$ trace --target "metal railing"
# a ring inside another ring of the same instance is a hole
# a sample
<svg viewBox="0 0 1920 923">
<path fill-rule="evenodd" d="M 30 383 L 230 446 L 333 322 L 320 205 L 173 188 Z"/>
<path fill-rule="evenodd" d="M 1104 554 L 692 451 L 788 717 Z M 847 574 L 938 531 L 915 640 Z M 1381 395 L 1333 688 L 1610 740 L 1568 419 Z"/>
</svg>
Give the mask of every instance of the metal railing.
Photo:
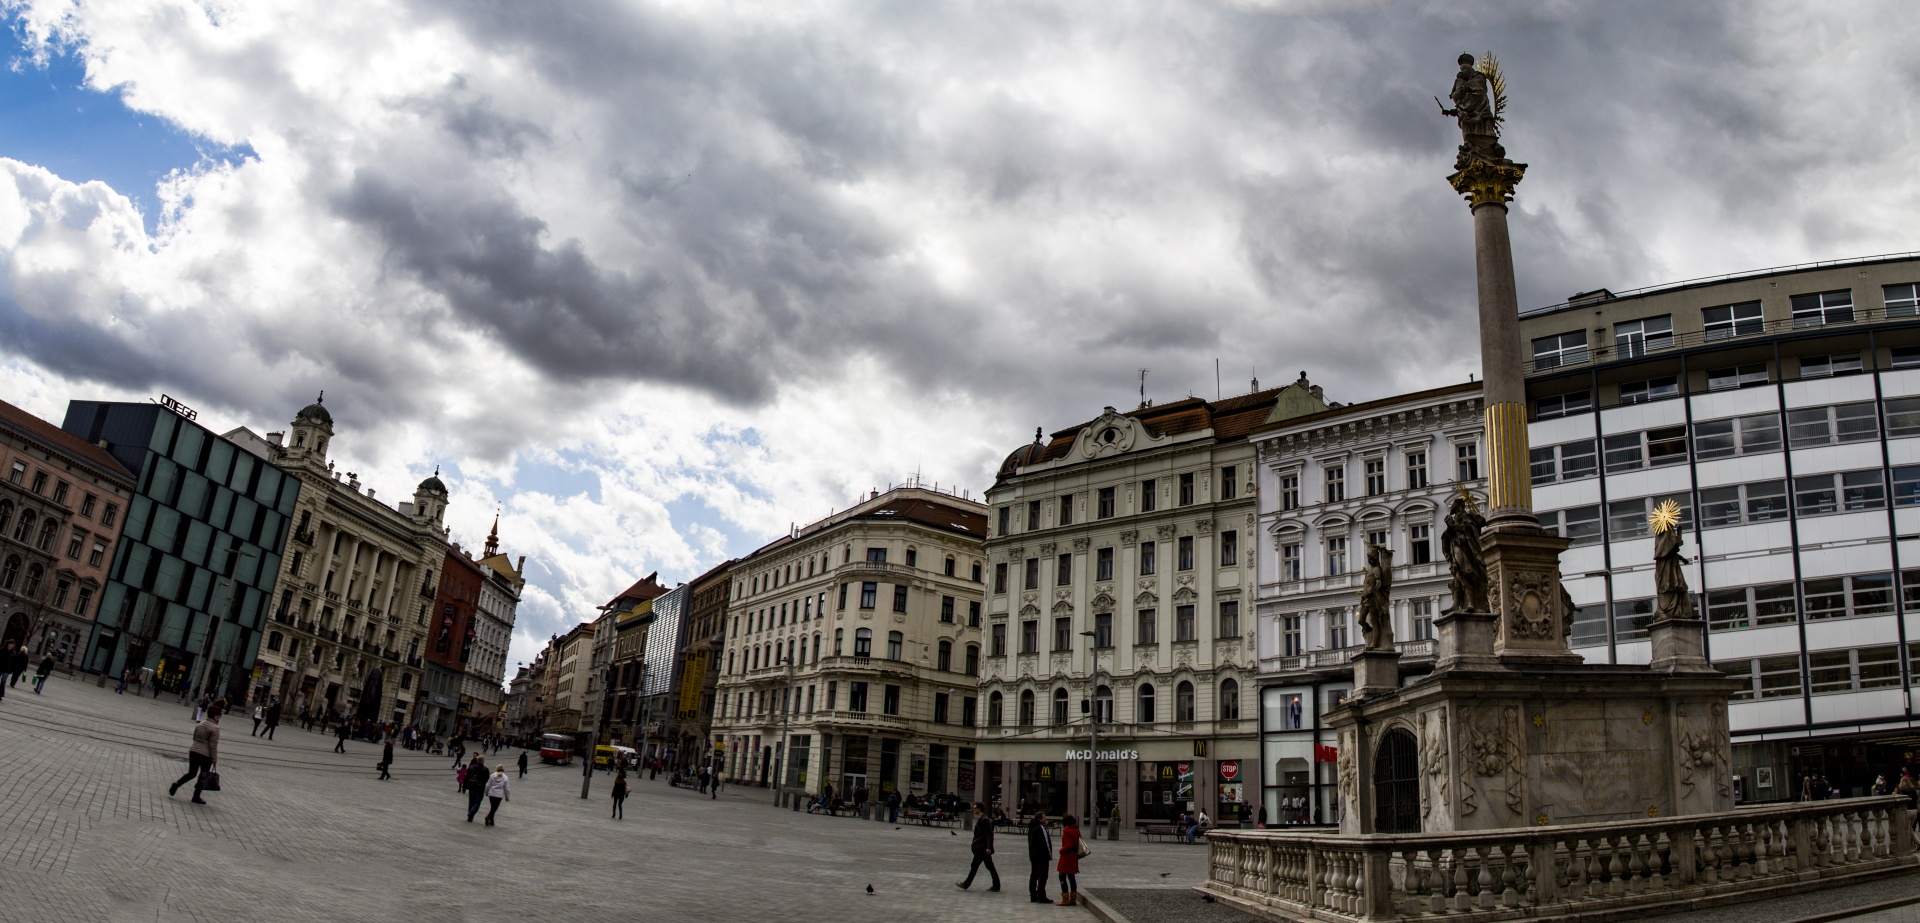
<svg viewBox="0 0 1920 923">
<path fill-rule="evenodd" d="M 1209 879 L 1204 889 L 1231 903 L 1302 918 L 1361 921 L 1541 919 L 1592 913 L 1628 918 L 1635 907 L 1675 906 L 1710 897 L 1720 904 L 1740 900 L 1743 891 L 1763 897 L 1773 889 L 1803 890 L 1911 870 L 1918 866 L 1906 798 L 1891 796 L 1736 809 L 1728 812 L 1619 822 L 1517 828 L 1484 832 L 1352 836 L 1274 831 L 1215 830 L 1209 834 Z"/>
<path fill-rule="evenodd" d="M 1589 307 L 1660 292 L 1744 279 L 1761 278 L 1816 269 L 1860 265 L 1909 259 L 1920 259 L 1920 252 L 1897 252 L 1840 260 L 1818 261 L 1708 276 L 1674 282 L 1662 283 L 1614 293 L 1608 298 L 1567 302 L 1521 311 L 1519 315 L 1522 319 L 1553 313 L 1575 307 Z"/>
</svg>

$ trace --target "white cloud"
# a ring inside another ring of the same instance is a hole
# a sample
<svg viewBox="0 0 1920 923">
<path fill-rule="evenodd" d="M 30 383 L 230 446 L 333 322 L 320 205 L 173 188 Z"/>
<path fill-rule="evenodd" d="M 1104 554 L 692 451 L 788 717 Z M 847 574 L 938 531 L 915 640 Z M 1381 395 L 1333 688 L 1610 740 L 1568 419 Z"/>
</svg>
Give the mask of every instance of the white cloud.
<svg viewBox="0 0 1920 923">
<path fill-rule="evenodd" d="M 1127 399 L 1136 367 L 1153 367 L 1152 395 L 1209 394 L 1215 357 L 1233 391 L 1252 368 L 1276 382 L 1304 367 L 1338 399 L 1361 399 L 1461 378 L 1474 368 L 1468 214 L 1443 183 L 1455 137 L 1428 97 L 1446 90 L 1456 52 L 1495 47 L 1514 81 L 1509 149 L 1534 165 L 1512 219 L 1523 300 L 1544 305 L 1574 291 L 1903 248 L 1916 201 L 1904 121 L 1886 102 L 1915 96 L 1911 17 L 1898 4 L 1329 4 L 1316 1 L 1054 6 L 755 4 L 345 2 L 321 5 L 134 0 L 0 0 L 31 46 L 81 55 L 92 87 L 209 140 L 254 154 L 173 174 L 151 236 L 125 193 L 0 159 L 0 389 L 55 419 L 67 397 L 142 397 L 163 389 L 235 422 L 272 430 L 324 387 L 341 428 L 335 453 L 394 501 L 438 463 L 448 466 L 456 538 L 477 547 L 499 503 L 508 551 L 526 554 L 535 579 L 513 656 L 651 570 L 677 581 L 914 471 L 979 490 L 1007 449 Z"/>
</svg>

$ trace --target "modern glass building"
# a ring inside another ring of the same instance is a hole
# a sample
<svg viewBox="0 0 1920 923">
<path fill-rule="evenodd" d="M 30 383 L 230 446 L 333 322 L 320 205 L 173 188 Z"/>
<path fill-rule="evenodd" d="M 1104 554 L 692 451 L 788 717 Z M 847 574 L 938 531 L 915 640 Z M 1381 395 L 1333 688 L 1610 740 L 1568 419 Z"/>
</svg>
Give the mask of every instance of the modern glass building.
<svg viewBox="0 0 1920 923">
<path fill-rule="evenodd" d="M 108 451 L 134 475 L 136 482 L 87 651 L 85 669 L 116 674 L 125 667 L 151 668 L 166 685 L 197 682 L 203 661 L 211 660 L 205 683 L 238 703 L 250 693 L 259 641 L 299 487 L 298 481 L 255 455 L 197 424 L 187 409 L 156 404 L 71 401 L 62 429 Z M 215 620 L 221 623 L 217 638 L 210 638 Z"/>
<path fill-rule="evenodd" d="M 1654 590 L 1649 508 L 1671 498 L 1684 510 L 1691 585 L 1708 628 L 1708 652 L 1717 667 L 1744 683 L 1730 707 L 1739 789 L 1747 801 L 1793 800 L 1807 774 L 1820 773 L 1846 794 L 1863 794 L 1874 778 L 1920 762 L 1914 705 L 1920 615 L 1920 253 L 1767 270 L 1621 293 L 1598 290 L 1521 316 L 1531 351 L 1528 367 L 1534 499 L 1544 524 L 1572 540 L 1561 566 L 1580 613 L 1571 643 L 1591 662 L 1646 663 Z"/>
</svg>

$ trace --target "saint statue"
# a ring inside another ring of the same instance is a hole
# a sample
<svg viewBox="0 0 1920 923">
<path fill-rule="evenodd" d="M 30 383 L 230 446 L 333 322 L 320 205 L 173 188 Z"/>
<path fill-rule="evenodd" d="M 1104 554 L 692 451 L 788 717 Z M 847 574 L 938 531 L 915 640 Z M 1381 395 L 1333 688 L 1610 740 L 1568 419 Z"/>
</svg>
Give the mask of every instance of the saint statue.
<svg viewBox="0 0 1920 923">
<path fill-rule="evenodd" d="M 1391 563 L 1392 550 L 1380 545 L 1370 543 L 1365 546 L 1366 562 L 1358 616 L 1365 650 L 1390 652 L 1394 649 L 1389 596 L 1392 584 Z"/>
<path fill-rule="evenodd" d="M 1458 151 L 1455 168 L 1461 171 L 1476 161 L 1505 165 L 1510 164 L 1503 146 L 1498 142 L 1499 128 L 1505 103 L 1504 82 L 1497 60 L 1488 54 L 1484 65 L 1476 68 L 1474 55 L 1464 53 L 1458 57 L 1459 69 L 1450 92 L 1453 107 L 1440 106 L 1442 113 L 1457 120 L 1463 139 Z"/>
<path fill-rule="evenodd" d="M 1450 570 L 1449 585 L 1454 611 L 1488 612 L 1488 575 L 1479 538 L 1486 521 L 1463 487 L 1453 500 L 1442 537 L 1442 544 Z"/>
<path fill-rule="evenodd" d="M 1677 503 L 1670 499 L 1658 505 L 1648 518 L 1655 532 L 1655 583 L 1657 598 L 1655 620 L 1696 618 L 1685 576 L 1684 567 L 1686 559 L 1680 552 L 1683 540 L 1679 526 L 1680 514 Z"/>
</svg>

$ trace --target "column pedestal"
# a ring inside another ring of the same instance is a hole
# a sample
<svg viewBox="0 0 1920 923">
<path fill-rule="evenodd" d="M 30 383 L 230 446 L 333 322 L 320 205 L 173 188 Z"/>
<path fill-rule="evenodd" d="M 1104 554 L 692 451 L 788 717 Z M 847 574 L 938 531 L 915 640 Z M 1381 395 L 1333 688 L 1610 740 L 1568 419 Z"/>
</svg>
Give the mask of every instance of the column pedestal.
<svg viewBox="0 0 1920 923">
<path fill-rule="evenodd" d="M 1355 684 L 1353 694 L 1357 697 L 1390 693 L 1398 689 L 1400 685 L 1399 653 L 1395 651 L 1362 650 L 1352 658 Z"/>
<path fill-rule="evenodd" d="M 1434 621 L 1438 636 L 1436 670 L 1495 666 L 1498 662 L 1493 654 L 1497 619 L 1492 613 L 1450 610 Z"/>
<path fill-rule="evenodd" d="M 1691 672 L 1712 671 L 1711 664 L 1704 655 L 1703 619 L 1668 619 L 1655 620 L 1649 627 L 1652 657 L 1649 667 L 1654 670 L 1672 672 Z"/>
<path fill-rule="evenodd" d="M 1536 526 L 1528 528 L 1512 525 L 1500 530 L 1489 529 L 1481 538 L 1489 579 L 1488 604 L 1498 619 L 1493 652 L 1503 664 L 1580 664 L 1585 659 L 1567 649 L 1571 611 L 1563 611 L 1558 556 L 1570 542 Z"/>
</svg>

